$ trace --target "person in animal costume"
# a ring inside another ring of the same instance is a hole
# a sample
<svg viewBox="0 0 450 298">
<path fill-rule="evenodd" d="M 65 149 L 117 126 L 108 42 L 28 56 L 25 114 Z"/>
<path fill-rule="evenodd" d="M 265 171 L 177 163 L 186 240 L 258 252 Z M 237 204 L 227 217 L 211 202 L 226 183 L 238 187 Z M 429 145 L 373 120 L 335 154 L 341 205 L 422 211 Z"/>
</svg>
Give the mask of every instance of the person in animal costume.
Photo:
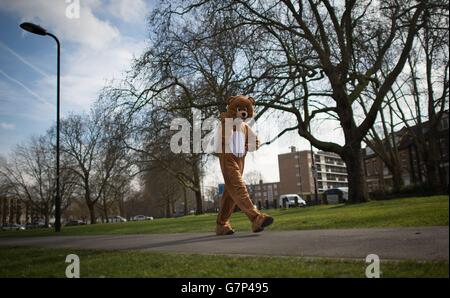
<svg viewBox="0 0 450 298">
<path fill-rule="evenodd" d="M 221 115 L 221 149 L 218 155 L 221 169 L 225 183 L 224 192 L 220 202 L 220 209 L 217 218 L 216 235 L 230 235 L 234 233 L 230 223 L 230 218 L 236 205 L 248 217 L 252 224 L 252 232 L 262 232 L 265 227 L 273 223 L 274 219 L 266 214 L 259 211 L 255 208 L 251 200 L 244 181 L 242 177 L 244 169 L 245 159 L 247 152 L 257 150 L 259 146 L 259 141 L 257 136 L 245 120 L 253 117 L 253 107 L 255 102 L 252 97 L 240 95 L 230 97 L 228 101 L 227 111 Z"/>
</svg>

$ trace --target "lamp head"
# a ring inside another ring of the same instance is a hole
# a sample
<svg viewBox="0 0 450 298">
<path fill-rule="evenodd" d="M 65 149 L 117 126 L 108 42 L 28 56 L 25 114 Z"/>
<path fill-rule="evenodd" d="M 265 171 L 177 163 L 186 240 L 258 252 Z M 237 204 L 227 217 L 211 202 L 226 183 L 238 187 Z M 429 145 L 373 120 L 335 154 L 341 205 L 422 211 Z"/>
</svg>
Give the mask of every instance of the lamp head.
<svg viewBox="0 0 450 298">
<path fill-rule="evenodd" d="M 32 23 L 26 22 L 23 23 L 19 25 L 22 29 L 35 34 L 40 35 L 46 35 L 47 33 L 47 31 L 43 28 L 38 25 Z"/>
</svg>

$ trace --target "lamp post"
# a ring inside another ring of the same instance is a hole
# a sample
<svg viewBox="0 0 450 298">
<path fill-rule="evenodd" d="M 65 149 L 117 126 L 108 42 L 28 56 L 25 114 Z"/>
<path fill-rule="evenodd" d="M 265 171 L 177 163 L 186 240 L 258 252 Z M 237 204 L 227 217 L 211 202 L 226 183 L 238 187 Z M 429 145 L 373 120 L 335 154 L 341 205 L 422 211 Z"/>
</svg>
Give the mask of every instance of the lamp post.
<svg viewBox="0 0 450 298">
<path fill-rule="evenodd" d="M 60 233 L 61 227 L 61 210 L 60 187 L 60 43 L 57 37 L 51 33 L 48 32 L 43 28 L 38 25 L 29 22 L 25 22 L 19 25 L 22 29 L 37 35 L 45 36 L 47 35 L 51 37 L 56 41 L 57 47 L 57 104 L 56 108 L 57 110 L 56 141 L 56 185 L 55 208 L 55 231 Z"/>
</svg>

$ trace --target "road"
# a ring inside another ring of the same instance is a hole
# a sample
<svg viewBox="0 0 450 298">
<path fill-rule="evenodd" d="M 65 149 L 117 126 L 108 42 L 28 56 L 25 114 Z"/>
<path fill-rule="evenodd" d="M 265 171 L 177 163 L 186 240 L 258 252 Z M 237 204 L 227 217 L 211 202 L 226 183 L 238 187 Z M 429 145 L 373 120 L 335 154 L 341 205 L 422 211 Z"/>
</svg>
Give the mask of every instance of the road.
<svg viewBox="0 0 450 298">
<path fill-rule="evenodd" d="M 313 230 L 301 231 L 267 231 L 256 234 L 248 232 L 241 232 L 228 236 L 216 236 L 210 233 L 151 234 L 133 235 L 70 236 L 29 237 L 25 238 L 0 238 L 0 246 L 33 246 L 58 248 L 102 249 L 109 250 L 136 250 L 170 252 L 216 254 L 243 255 L 291 256 L 312 257 L 348 258 L 357 259 L 365 258 L 369 254 L 377 254 L 380 259 L 449 260 L 449 227 L 420 227 L 418 228 L 382 228 L 360 229 Z"/>
</svg>

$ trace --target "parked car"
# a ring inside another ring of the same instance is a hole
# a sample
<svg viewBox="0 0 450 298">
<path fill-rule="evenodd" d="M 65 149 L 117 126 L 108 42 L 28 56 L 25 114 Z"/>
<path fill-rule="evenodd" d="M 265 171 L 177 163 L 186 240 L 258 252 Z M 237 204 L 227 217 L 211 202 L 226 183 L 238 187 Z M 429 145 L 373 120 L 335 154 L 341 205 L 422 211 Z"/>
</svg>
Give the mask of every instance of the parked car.
<svg viewBox="0 0 450 298">
<path fill-rule="evenodd" d="M 19 230 L 25 230 L 25 227 L 23 225 L 15 224 L 6 224 L 2 226 L 2 230 L 4 231 Z"/>
<path fill-rule="evenodd" d="M 122 217 L 117 215 L 118 216 L 112 216 L 108 218 L 109 220 L 109 222 L 127 222 L 127 220 L 126 219 Z"/>
<path fill-rule="evenodd" d="M 36 222 L 26 223 L 24 227 L 28 230 L 29 229 L 47 228 L 52 228 L 52 224 L 49 223 L 47 224 L 46 225 L 44 221 L 40 221 Z"/>
<path fill-rule="evenodd" d="M 35 229 L 39 228 L 39 224 L 35 222 L 33 223 L 26 223 L 25 225 L 25 229 L 29 230 L 30 229 Z"/>
<path fill-rule="evenodd" d="M 348 198 L 348 189 L 347 187 L 344 187 L 340 188 L 336 188 L 328 189 L 324 191 L 325 198 L 328 204 L 334 204 L 343 203 L 347 202 Z"/>
<path fill-rule="evenodd" d="M 150 217 L 142 215 L 137 215 L 133 217 L 132 220 L 135 221 L 139 221 L 152 220 L 155 218 L 151 217 Z"/>
<path fill-rule="evenodd" d="M 52 228 L 52 224 L 51 223 L 45 224 L 45 222 L 43 221 L 39 221 L 38 223 L 37 221 L 38 228 Z"/>
<path fill-rule="evenodd" d="M 84 221 L 80 220 L 72 220 L 68 221 L 65 225 L 66 226 L 70 226 L 85 225 L 86 223 Z"/>
<path fill-rule="evenodd" d="M 280 208 L 289 208 L 298 206 L 300 207 L 304 207 L 307 205 L 306 201 L 302 199 L 299 195 L 295 194 L 285 194 L 280 196 L 279 205 Z"/>
</svg>

